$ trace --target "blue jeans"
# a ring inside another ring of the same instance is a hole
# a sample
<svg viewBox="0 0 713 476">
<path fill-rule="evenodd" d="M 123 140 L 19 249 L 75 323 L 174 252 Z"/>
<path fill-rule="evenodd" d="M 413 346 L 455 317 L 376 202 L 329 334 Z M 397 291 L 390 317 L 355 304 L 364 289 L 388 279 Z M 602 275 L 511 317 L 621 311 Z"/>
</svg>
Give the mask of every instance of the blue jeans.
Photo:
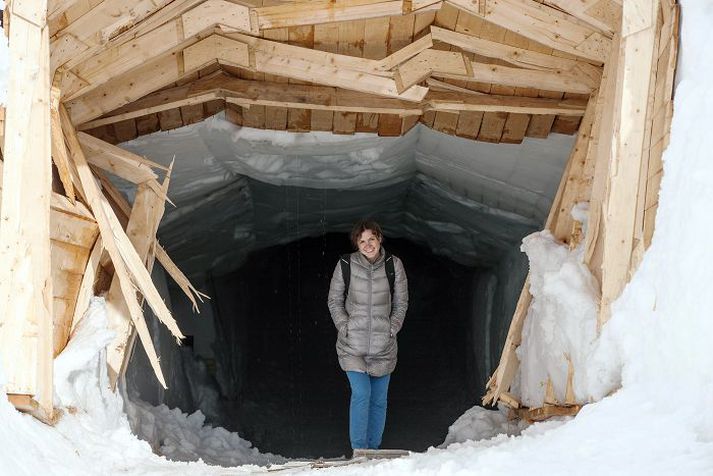
<svg viewBox="0 0 713 476">
<path fill-rule="evenodd" d="M 380 377 L 373 377 L 361 372 L 346 371 L 351 387 L 350 414 L 350 426 L 349 431 L 352 449 L 378 449 L 381 443 L 386 417 L 388 387 L 391 375 Z"/>
</svg>

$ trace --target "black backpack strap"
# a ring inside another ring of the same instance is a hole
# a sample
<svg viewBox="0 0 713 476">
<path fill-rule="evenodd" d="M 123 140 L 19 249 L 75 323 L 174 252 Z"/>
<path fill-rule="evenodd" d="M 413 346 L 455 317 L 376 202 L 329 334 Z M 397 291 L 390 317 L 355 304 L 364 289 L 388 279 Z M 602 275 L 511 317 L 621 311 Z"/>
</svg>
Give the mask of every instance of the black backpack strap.
<svg viewBox="0 0 713 476">
<path fill-rule="evenodd" d="M 343 279 L 345 287 L 344 294 L 345 302 L 347 297 L 349 289 L 351 273 L 350 270 L 350 264 L 351 254 L 345 254 L 340 256 L 340 262 Z"/>
<path fill-rule="evenodd" d="M 388 252 L 386 252 L 385 257 L 385 270 L 389 286 L 390 293 L 392 302 L 393 302 L 393 296 L 395 281 L 395 270 L 393 256 Z"/>
</svg>

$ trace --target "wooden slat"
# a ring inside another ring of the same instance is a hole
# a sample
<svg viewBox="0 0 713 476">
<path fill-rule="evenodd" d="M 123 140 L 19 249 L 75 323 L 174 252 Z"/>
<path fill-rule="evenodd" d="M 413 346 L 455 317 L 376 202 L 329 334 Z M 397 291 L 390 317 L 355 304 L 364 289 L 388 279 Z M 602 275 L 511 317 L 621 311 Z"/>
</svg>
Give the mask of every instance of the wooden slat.
<svg viewBox="0 0 713 476">
<path fill-rule="evenodd" d="M 9 33 L 9 61 L 12 65 L 7 74 L 7 88 L 5 128 L 13 133 L 5 135 L 3 148 L 2 187 L 0 239 L 0 306 L 3 316 L 0 328 L 0 355 L 4 363 L 4 388 L 6 392 L 31 395 L 38 404 L 36 414 L 50 420 L 53 413 L 53 364 L 51 255 L 50 248 L 51 152 L 49 34 L 45 19 L 47 0 L 39 0 L 34 2 L 12 2 L 7 13 L 11 26 Z"/>
<path fill-rule="evenodd" d="M 619 30 L 622 12 L 621 4 L 614 0 L 590 0 L 575 2 L 564 0 L 546 0 L 545 3 L 552 5 L 582 20 L 610 37 Z"/>
<path fill-rule="evenodd" d="M 471 66 L 472 74 L 465 75 L 434 71 L 433 76 L 443 78 L 476 81 L 487 83 L 494 83 L 506 86 L 517 87 L 534 88 L 544 90 L 559 91 L 588 94 L 598 87 L 600 81 L 594 80 L 592 76 L 569 72 L 557 72 L 534 70 L 526 70 L 519 68 L 473 62 Z"/>
<path fill-rule="evenodd" d="M 499 0 L 486 3 L 486 10 L 483 15 L 469 0 L 449 0 L 449 3 L 474 15 L 480 16 L 486 20 L 553 48 L 595 62 L 604 63 L 611 44 L 610 39 L 590 27 L 585 26 L 569 15 L 560 11 L 532 0 Z"/>
<path fill-rule="evenodd" d="M 467 34 L 452 31 L 432 25 L 431 33 L 434 40 L 444 42 L 457 47 L 465 51 L 471 52 L 479 55 L 504 61 L 514 66 L 523 68 L 550 71 L 570 71 L 578 67 L 586 68 L 587 70 L 591 68 L 600 69 L 592 66 L 588 63 L 567 58 L 563 58 L 535 51 L 522 47 L 517 47 L 479 37 L 477 30 Z"/>
</svg>

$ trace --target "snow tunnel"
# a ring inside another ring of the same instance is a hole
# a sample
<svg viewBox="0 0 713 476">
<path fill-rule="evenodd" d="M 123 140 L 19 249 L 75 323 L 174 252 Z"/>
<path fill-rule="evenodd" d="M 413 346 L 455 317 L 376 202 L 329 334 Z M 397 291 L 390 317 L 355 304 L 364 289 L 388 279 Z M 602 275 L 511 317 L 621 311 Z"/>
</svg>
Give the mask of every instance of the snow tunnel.
<svg viewBox="0 0 713 476">
<path fill-rule="evenodd" d="M 403 259 L 409 280 L 410 306 L 399 340 L 399 362 L 390 385 L 388 418 L 382 446 L 422 451 L 442 442 L 450 424 L 467 409 L 480 402 L 486 380 L 495 368 L 527 270 L 527 260 L 519 250 L 520 240 L 543 225 L 575 138 L 552 133 L 547 139 L 526 139 L 520 144 L 491 144 L 450 136 L 419 125 L 402 137 L 379 137 L 370 133 L 345 136 L 316 132 L 300 134 L 236 127 L 222 113 L 199 123 L 171 131 L 143 136 L 120 146 L 166 166 L 175 159 L 169 194 L 176 207 L 168 207 L 158 233 L 160 242 L 199 289 L 212 297 L 195 314 L 177 286 L 165 284 L 162 291 L 187 338 L 178 349 L 167 331 L 155 321 L 152 329 L 169 389 L 158 387 L 143 349 L 136 346 L 125 377 L 130 394 L 155 405 L 162 403 L 190 412 L 201 409 L 209 423 L 237 432 L 261 450 L 293 458 L 348 455 L 348 382 L 338 364 L 334 347 L 336 335 L 326 304 L 329 281 L 340 254 L 352 251 L 347 232 L 358 218 L 373 217 L 384 226 L 386 248 Z M 154 281 L 168 283 L 159 270 L 154 272 Z"/>
</svg>

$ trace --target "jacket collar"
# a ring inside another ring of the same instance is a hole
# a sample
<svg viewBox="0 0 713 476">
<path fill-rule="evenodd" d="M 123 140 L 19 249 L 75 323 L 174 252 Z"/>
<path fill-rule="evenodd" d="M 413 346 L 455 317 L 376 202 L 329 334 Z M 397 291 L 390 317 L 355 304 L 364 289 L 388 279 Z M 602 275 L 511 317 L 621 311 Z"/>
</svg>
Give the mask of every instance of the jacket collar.
<svg viewBox="0 0 713 476">
<path fill-rule="evenodd" d="M 369 262 L 367 258 L 359 251 L 354 252 L 352 255 L 355 259 L 352 261 L 355 261 L 363 267 L 368 268 L 371 266 L 377 267 L 383 265 L 385 257 L 385 250 L 383 246 L 380 248 L 380 252 L 379 256 L 373 264 Z"/>
</svg>

